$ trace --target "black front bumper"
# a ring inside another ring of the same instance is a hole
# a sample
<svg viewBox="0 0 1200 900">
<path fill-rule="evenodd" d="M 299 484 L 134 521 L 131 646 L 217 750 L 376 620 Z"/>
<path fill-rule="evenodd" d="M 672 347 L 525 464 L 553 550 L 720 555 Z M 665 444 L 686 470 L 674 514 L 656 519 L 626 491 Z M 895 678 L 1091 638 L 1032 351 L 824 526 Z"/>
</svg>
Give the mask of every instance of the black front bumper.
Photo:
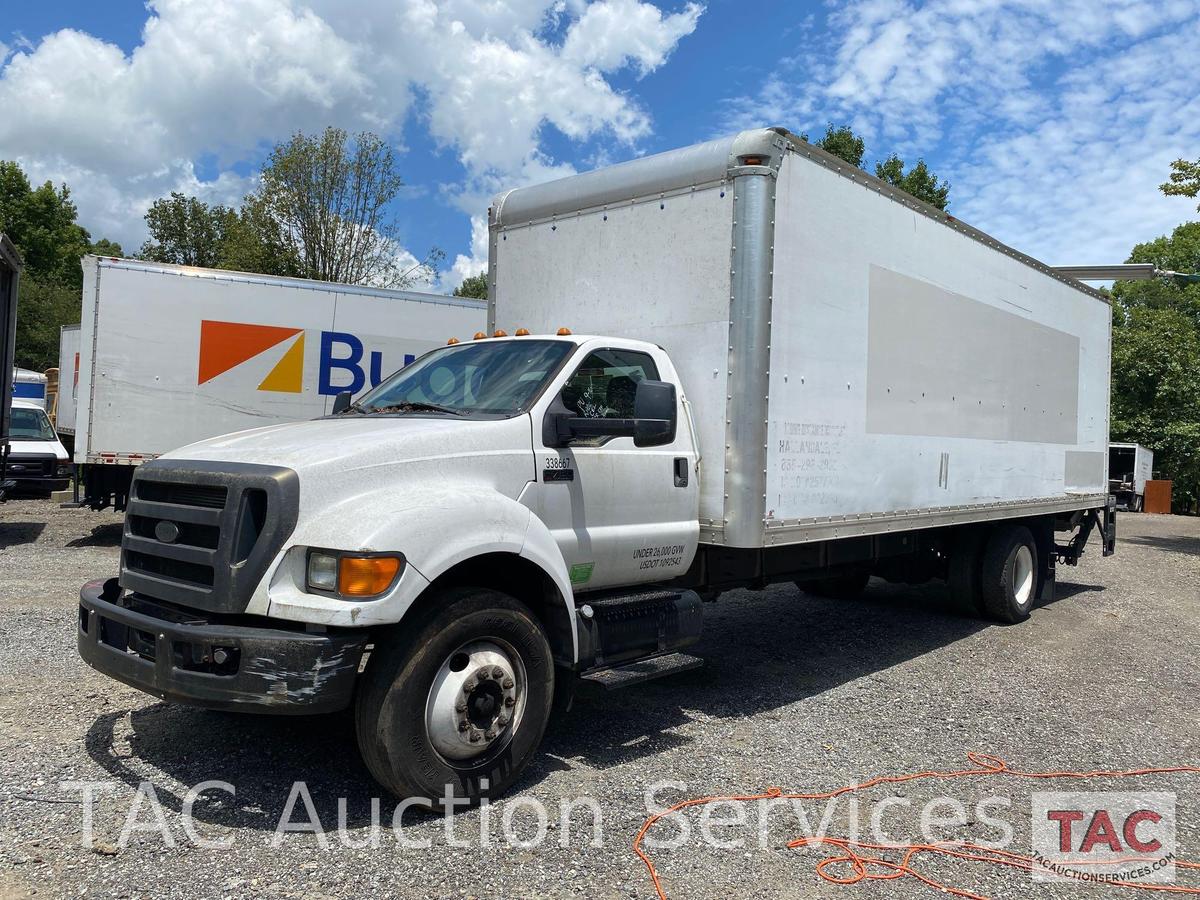
<svg viewBox="0 0 1200 900">
<path fill-rule="evenodd" d="M 348 707 L 368 636 L 366 632 L 311 633 L 240 624 L 218 624 L 208 620 L 203 613 L 186 611 L 122 592 L 115 578 L 85 583 L 80 593 L 78 646 L 81 657 L 95 669 L 164 700 L 222 710 L 283 714 L 310 714 L 332 712 Z"/>
</svg>

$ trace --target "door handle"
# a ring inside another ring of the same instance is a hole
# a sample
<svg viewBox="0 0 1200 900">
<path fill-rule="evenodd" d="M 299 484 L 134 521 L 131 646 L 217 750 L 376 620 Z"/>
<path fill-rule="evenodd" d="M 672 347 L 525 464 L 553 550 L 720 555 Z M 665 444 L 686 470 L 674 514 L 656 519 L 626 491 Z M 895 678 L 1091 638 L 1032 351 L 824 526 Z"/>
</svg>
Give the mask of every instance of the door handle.
<svg viewBox="0 0 1200 900">
<path fill-rule="evenodd" d="M 676 457 L 674 460 L 674 487 L 687 487 L 689 482 L 689 469 L 687 457 Z"/>
</svg>

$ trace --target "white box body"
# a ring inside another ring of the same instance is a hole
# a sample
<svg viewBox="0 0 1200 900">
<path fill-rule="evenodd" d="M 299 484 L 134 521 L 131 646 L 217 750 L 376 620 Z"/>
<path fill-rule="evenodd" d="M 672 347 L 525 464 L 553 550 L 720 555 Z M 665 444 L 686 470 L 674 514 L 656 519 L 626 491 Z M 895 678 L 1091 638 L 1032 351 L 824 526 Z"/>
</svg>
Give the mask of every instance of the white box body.
<svg viewBox="0 0 1200 900">
<path fill-rule="evenodd" d="M 250 428 L 327 415 L 339 390 L 360 392 L 451 337 L 467 338 L 485 325 L 486 311 L 482 302 L 460 298 L 99 257 L 85 257 L 75 428 L 77 463 L 135 464 L 193 441 Z"/>
<path fill-rule="evenodd" d="M 1106 491 L 1111 308 L 1101 295 L 824 153 L 777 130 L 760 130 L 505 194 L 491 209 L 490 327 L 617 335 L 660 343 L 675 359 L 693 415 L 701 452 L 700 531 L 705 542 L 753 547 L 1104 506 Z"/>
</svg>

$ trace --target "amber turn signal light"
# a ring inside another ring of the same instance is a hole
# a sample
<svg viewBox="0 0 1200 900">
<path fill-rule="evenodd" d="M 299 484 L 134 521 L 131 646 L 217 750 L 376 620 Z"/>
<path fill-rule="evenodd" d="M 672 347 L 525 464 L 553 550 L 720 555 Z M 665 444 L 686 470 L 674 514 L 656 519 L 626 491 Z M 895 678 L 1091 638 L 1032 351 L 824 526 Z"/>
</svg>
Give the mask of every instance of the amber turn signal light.
<svg viewBox="0 0 1200 900">
<path fill-rule="evenodd" d="M 401 568 L 401 561 L 398 557 L 390 556 L 357 557 L 351 556 L 342 556 L 339 561 L 338 574 L 338 592 L 344 596 L 355 597 L 368 597 L 380 594 L 387 590 L 394 581 Z"/>
<path fill-rule="evenodd" d="M 560 327 L 556 333 L 559 336 L 568 336 L 572 334 L 571 329 L 564 327 Z"/>
<path fill-rule="evenodd" d="M 528 336 L 530 333 L 528 329 L 524 328 L 518 328 L 514 333 L 515 336 Z"/>
<path fill-rule="evenodd" d="M 473 339 L 478 340 L 485 339 L 487 336 L 485 332 L 479 331 L 474 334 Z"/>
<path fill-rule="evenodd" d="M 459 339 L 455 337 L 451 337 L 447 342 L 448 346 L 454 345 L 460 343 Z"/>
</svg>

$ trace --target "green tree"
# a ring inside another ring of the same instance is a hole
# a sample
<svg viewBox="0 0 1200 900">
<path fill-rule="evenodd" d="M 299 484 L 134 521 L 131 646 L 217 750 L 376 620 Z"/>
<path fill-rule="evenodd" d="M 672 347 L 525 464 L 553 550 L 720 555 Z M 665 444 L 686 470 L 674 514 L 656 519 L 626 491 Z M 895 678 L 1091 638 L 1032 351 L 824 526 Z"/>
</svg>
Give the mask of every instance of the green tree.
<svg viewBox="0 0 1200 900">
<path fill-rule="evenodd" d="M 875 175 L 882 180 L 939 209 L 946 210 L 950 186 L 948 182 L 941 181 L 929 170 L 923 158 L 906 172 L 903 160 L 894 153 L 884 161 L 875 165 Z"/>
<path fill-rule="evenodd" d="M 155 200 L 144 217 L 151 236 L 142 246 L 139 255 L 142 259 L 158 262 L 205 267 L 216 267 L 220 264 L 223 245 L 230 222 L 237 214 L 222 205 L 210 205 L 193 196 L 172 192 L 169 197 Z"/>
<path fill-rule="evenodd" d="M 0 232 L 7 234 L 22 255 L 25 266 L 20 282 L 16 336 L 16 364 L 39 371 L 58 364 L 59 327 L 79 322 L 82 279 L 80 257 L 91 251 L 120 256 L 121 250 L 117 244 L 103 239 L 93 244 L 88 231 L 77 223 L 77 210 L 66 185 L 56 188 L 50 181 L 34 188 L 17 162 L 0 161 Z"/>
<path fill-rule="evenodd" d="M 431 275 L 444 254 L 435 248 L 416 264 L 403 265 L 397 241 L 398 225 L 393 205 L 403 185 L 391 147 L 374 133 L 362 132 L 352 139 L 342 129 L 328 128 L 320 135 L 311 136 L 299 133 L 273 149 L 262 172 L 259 189 L 246 198 L 265 222 L 274 223 L 275 232 L 290 258 L 295 258 L 304 277 L 324 280 L 402 288 Z"/>
<path fill-rule="evenodd" d="M 1172 169 L 1167 182 L 1159 186 L 1164 194 L 1196 198 L 1200 193 L 1200 160 L 1189 162 L 1179 158 L 1170 165 Z"/>
<path fill-rule="evenodd" d="M 294 250 L 285 240 L 277 225 L 264 210 L 261 201 L 248 198 L 237 213 L 227 219 L 218 267 L 225 269 L 288 277 L 301 277 L 304 270 Z"/>
<path fill-rule="evenodd" d="M 1176 509 L 1194 509 L 1200 496 L 1200 371 L 1200 331 L 1192 318 L 1177 308 L 1137 306 L 1125 311 L 1113 331 L 1112 370 L 1111 432 L 1113 440 L 1138 442 L 1155 450 L 1155 469 L 1173 480 Z"/>
<path fill-rule="evenodd" d="M 59 364 L 59 340 L 61 325 L 79 323 L 81 306 L 80 288 L 35 277 L 26 277 L 20 279 L 16 333 L 15 364 L 20 367 L 41 371 Z"/>
<path fill-rule="evenodd" d="M 862 168 L 865 150 L 865 143 L 863 139 L 855 134 L 849 125 L 835 126 L 829 122 L 823 138 L 815 143 L 816 146 L 840 158 L 854 166 Z M 809 137 L 806 133 L 801 135 L 802 140 L 809 141 Z"/>
<path fill-rule="evenodd" d="M 459 286 L 453 290 L 453 296 L 472 298 L 484 300 L 488 299 L 488 291 L 486 272 L 466 277 Z"/>
<path fill-rule="evenodd" d="M 119 258 L 124 256 L 123 249 L 119 243 L 102 238 L 91 245 L 88 252 L 94 255 Z"/>
<path fill-rule="evenodd" d="M 942 181 L 930 170 L 923 158 L 905 172 L 905 163 L 897 154 L 893 153 L 884 160 L 875 164 L 874 169 L 876 177 L 941 210 L 947 209 L 950 186 L 948 182 Z M 823 137 L 815 145 L 856 167 L 865 169 L 865 141 L 853 132 L 849 125 L 836 126 L 830 122 Z M 807 133 L 801 135 L 801 140 L 810 141 Z"/>
<path fill-rule="evenodd" d="M 48 181 L 34 189 L 20 166 L 16 162 L 0 161 L 0 230 L 8 235 L 21 253 L 25 264 L 25 279 L 82 286 L 82 273 L 79 260 L 89 249 L 91 242 L 89 232 L 76 222 L 77 210 L 66 185 L 56 188 Z"/>
<path fill-rule="evenodd" d="M 1116 314 L 1123 315 L 1136 308 L 1173 309 L 1185 314 L 1200 328 L 1200 284 L 1179 284 L 1173 281 L 1155 279 L 1147 281 L 1118 281 L 1113 285 L 1112 294 L 1117 303 Z M 1200 273 L 1200 221 L 1180 224 L 1170 235 L 1135 245 L 1127 261 L 1131 263 L 1152 263 L 1156 268 L 1184 273 Z"/>
</svg>

